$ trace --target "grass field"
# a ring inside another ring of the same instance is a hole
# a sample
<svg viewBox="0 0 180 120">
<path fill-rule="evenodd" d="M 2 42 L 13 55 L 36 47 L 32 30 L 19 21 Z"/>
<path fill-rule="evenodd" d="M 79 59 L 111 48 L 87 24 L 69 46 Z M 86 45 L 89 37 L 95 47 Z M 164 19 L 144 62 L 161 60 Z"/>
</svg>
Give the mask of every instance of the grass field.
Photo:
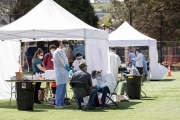
<svg viewBox="0 0 180 120">
<path fill-rule="evenodd" d="M 13 100 L 12 105 L 10 108 L 8 104 L 10 102 L 7 100 L 0 100 L 0 120 L 55 120 L 65 120 L 63 119 L 70 120 L 120 120 L 121 119 L 128 120 L 180 120 L 180 80 L 179 81 L 180 76 L 180 72 L 173 72 L 172 75 L 174 76 L 169 77 L 165 76 L 161 81 L 146 81 L 142 87 L 142 90 L 146 93 L 148 97 L 146 98 L 142 98 L 139 100 L 131 100 L 128 102 L 122 102 L 118 103 L 120 107 L 119 109 L 113 106 L 114 107 L 109 107 L 104 110 L 105 111 L 97 110 L 92 110 L 82 111 L 77 110 L 73 111 L 71 105 L 69 108 L 61 109 L 56 109 L 52 106 L 48 106 L 46 102 L 45 102 L 41 105 L 35 105 L 33 111 L 18 111 L 17 109 L 15 100 Z M 72 97 L 72 92 L 68 88 L 68 97 Z"/>
</svg>

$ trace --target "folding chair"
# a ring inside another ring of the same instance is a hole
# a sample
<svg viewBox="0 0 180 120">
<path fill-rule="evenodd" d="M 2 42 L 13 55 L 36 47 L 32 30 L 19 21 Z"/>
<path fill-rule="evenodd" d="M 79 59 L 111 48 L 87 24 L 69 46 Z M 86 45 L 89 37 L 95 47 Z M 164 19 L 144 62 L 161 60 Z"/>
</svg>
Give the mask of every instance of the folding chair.
<svg viewBox="0 0 180 120">
<path fill-rule="evenodd" d="M 41 93 L 38 97 L 39 98 L 43 97 L 47 102 L 47 99 L 45 95 L 45 91 L 43 90 L 46 88 L 40 88 L 39 91 L 40 89 Z"/>
<path fill-rule="evenodd" d="M 109 100 L 112 101 L 113 104 L 118 108 L 119 108 L 118 104 L 111 99 L 112 95 L 117 95 L 115 92 L 116 89 L 120 81 L 121 80 L 118 80 L 115 88 L 112 93 L 111 92 L 109 96 L 107 96 L 106 102 L 106 106 L 108 104 Z"/>
<path fill-rule="evenodd" d="M 73 82 L 70 84 L 72 87 L 72 88 L 75 98 L 76 96 L 77 101 L 75 105 L 74 106 L 73 111 L 75 109 L 76 105 L 77 103 L 78 105 L 78 100 L 84 98 L 82 97 L 90 96 L 88 104 L 86 106 L 89 104 L 90 101 L 93 105 L 94 107 L 94 104 L 92 100 L 91 99 L 90 91 L 88 90 L 87 89 L 85 84 L 81 82 Z"/>
<path fill-rule="evenodd" d="M 142 79 L 142 86 L 144 81 L 144 80 L 143 67 L 137 67 L 138 70 L 141 76 L 142 75 L 143 76 Z M 144 95 L 144 97 L 147 97 L 144 91 L 141 89 L 141 91 Z M 142 94 L 141 97 L 143 97 Z"/>
</svg>

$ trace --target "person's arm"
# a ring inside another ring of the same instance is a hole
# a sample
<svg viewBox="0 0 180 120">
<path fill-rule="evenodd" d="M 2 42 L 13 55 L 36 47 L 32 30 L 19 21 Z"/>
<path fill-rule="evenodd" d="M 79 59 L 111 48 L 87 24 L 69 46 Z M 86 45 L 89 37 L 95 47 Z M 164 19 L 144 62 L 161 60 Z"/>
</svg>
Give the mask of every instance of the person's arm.
<svg viewBox="0 0 180 120">
<path fill-rule="evenodd" d="M 111 79 L 111 78 L 108 74 L 105 79 L 106 81 L 106 82 L 100 85 L 100 89 L 101 88 L 108 86 L 109 86 Z"/>
<path fill-rule="evenodd" d="M 47 68 L 47 64 L 48 58 L 47 60 L 48 54 L 46 54 L 44 58 L 43 63 L 46 70 Z"/>
<path fill-rule="evenodd" d="M 141 59 L 141 55 L 139 55 L 135 58 L 133 58 L 131 59 L 136 61 L 140 59 Z"/>
<path fill-rule="evenodd" d="M 121 60 L 119 56 L 117 58 L 118 64 L 118 66 L 119 68 L 121 64 Z"/>
<path fill-rule="evenodd" d="M 41 67 L 41 64 L 37 64 L 38 69 L 44 72 L 45 72 L 45 68 Z"/>
<path fill-rule="evenodd" d="M 58 52 L 54 55 L 55 62 L 56 61 L 59 66 L 64 68 L 65 66 L 65 64 L 62 59 L 60 54 L 62 53 Z"/>
</svg>

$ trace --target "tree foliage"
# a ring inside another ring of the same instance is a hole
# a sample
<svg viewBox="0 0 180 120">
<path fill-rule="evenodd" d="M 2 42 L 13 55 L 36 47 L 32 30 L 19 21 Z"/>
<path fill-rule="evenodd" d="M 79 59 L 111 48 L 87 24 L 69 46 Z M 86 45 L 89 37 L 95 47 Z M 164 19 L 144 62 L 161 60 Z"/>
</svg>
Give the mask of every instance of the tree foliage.
<svg viewBox="0 0 180 120">
<path fill-rule="evenodd" d="M 56 2 L 68 11 L 70 12 L 83 21 L 92 26 L 97 27 L 98 18 L 95 14 L 94 12 L 94 8 L 91 5 L 89 1 L 90 0 L 53 0 Z M 8 7 L 9 12 L 6 12 L 6 14 L 11 14 L 15 15 L 13 17 L 15 20 L 26 14 L 28 12 L 43 0 L 7 0 L 6 2 L 2 0 L 0 0 L 0 7 L 1 9 L 3 5 L 10 6 L 12 7 Z M 12 1 L 8 3 L 7 1 Z"/>
<path fill-rule="evenodd" d="M 154 38 L 158 40 L 160 40 L 160 28 L 162 31 L 162 40 L 166 41 L 171 40 L 180 40 L 180 36 L 176 32 L 180 30 L 180 1 L 178 0 L 124 0 L 124 2 L 119 2 L 116 0 L 112 0 L 111 2 L 113 7 L 112 6 L 112 10 L 116 12 L 112 14 L 113 18 L 119 21 L 119 23 L 116 23 L 116 27 L 117 27 L 125 21 L 130 21 L 130 13 L 131 11 L 132 22 L 132 26 L 133 26 L 137 29 L 145 34 Z M 162 21 L 161 19 L 162 16 Z"/>
</svg>

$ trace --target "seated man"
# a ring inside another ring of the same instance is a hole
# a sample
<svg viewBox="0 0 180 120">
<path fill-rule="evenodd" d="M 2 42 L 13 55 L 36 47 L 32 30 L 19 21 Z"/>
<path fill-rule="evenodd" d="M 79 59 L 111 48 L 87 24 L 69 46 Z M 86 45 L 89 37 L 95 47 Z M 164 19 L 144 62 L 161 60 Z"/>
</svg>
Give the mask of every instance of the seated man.
<svg viewBox="0 0 180 120">
<path fill-rule="evenodd" d="M 101 109 L 105 109 L 105 105 L 107 94 L 107 93 L 111 93 L 113 92 L 115 88 L 117 83 L 115 77 L 110 72 L 106 71 L 98 71 L 94 70 L 93 72 L 92 70 L 92 77 L 95 81 L 95 85 L 97 85 L 97 92 L 102 92 L 102 96 L 101 100 L 102 104 L 101 105 Z M 97 100 L 96 98 L 95 100 Z"/>
<path fill-rule="evenodd" d="M 71 84 L 71 83 L 76 81 L 77 82 L 81 82 L 85 84 L 88 90 L 90 90 L 91 100 L 92 101 L 94 101 L 95 97 L 97 97 L 97 86 L 92 86 L 92 83 L 91 76 L 88 72 L 87 74 L 87 66 L 86 64 L 82 62 L 82 63 L 79 64 L 80 71 L 77 72 L 73 74 L 71 81 L 70 82 L 70 86 Z M 82 99 L 78 99 L 78 103 L 77 107 L 78 109 L 82 109 L 81 104 Z M 87 104 L 87 108 L 94 108 L 93 105 L 93 102 L 92 104 L 89 100 L 88 106 Z M 94 106 L 95 105 L 99 103 L 94 103 Z"/>
<path fill-rule="evenodd" d="M 132 63 L 130 63 L 126 66 L 128 66 L 127 70 L 129 71 L 129 74 L 124 73 L 124 77 L 127 78 L 125 77 L 133 75 L 136 76 L 140 76 L 140 74 L 138 70 L 134 67 L 132 67 Z M 127 95 L 128 94 L 127 91 L 127 81 L 126 80 L 122 82 L 121 91 L 120 95 L 124 95 L 124 93 L 125 91 Z"/>
</svg>

